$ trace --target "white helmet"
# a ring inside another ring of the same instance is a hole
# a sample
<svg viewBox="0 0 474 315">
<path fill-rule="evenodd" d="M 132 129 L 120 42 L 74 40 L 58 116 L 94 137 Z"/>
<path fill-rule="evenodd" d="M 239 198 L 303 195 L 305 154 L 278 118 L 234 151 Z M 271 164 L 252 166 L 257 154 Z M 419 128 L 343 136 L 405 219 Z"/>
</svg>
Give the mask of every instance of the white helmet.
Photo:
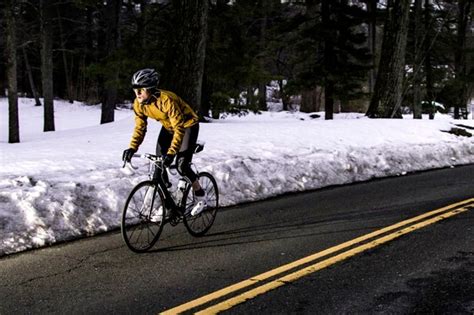
<svg viewBox="0 0 474 315">
<path fill-rule="evenodd" d="M 147 69 L 142 69 L 136 72 L 133 76 L 131 82 L 133 87 L 152 88 L 156 88 L 159 82 L 159 75 L 154 69 L 146 68 Z"/>
</svg>

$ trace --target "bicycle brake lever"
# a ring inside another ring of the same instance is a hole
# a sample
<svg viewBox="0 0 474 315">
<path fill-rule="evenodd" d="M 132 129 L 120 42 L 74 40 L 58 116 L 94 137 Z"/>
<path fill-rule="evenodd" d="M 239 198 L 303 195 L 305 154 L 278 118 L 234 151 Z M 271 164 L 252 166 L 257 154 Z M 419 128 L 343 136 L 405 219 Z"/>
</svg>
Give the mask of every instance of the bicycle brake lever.
<svg viewBox="0 0 474 315">
<path fill-rule="evenodd" d="M 123 168 L 127 168 L 133 170 L 137 170 L 138 168 L 139 167 L 135 167 L 131 162 L 132 161 L 125 161 L 123 167 Z"/>
</svg>

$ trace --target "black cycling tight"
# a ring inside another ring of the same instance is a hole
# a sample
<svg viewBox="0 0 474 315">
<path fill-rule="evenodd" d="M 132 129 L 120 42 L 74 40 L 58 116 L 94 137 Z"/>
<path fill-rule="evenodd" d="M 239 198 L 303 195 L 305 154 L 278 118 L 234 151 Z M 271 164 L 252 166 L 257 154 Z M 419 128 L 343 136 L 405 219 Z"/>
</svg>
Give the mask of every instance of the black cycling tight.
<svg viewBox="0 0 474 315">
<path fill-rule="evenodd" d="M 186 177 L 193 183 L 197 178 L 197 176 L 190 166 L 192 159 L 198 136 L 199 132 L 199 125 L 198 123 L 189 128 L 185 129 L 185 133 L 182 144 L 176 158 L 177 169 L 180 175 Z M 170 147 L 174 134 L 162 127 L 159 135 L 157 140 L 156 153 L 158 155 L 165 155 Z"/>
</svg>

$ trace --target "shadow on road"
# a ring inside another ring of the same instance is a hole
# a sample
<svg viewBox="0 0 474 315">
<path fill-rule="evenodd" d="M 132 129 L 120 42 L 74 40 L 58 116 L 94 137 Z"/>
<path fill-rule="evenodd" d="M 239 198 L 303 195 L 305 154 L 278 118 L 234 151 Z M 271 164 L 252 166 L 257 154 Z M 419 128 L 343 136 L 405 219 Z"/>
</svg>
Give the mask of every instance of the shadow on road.
<svg viewBox="0 0 474 315">
<path fill-rule="evenodd" d="M 150 253 L 168 251 L 176 251 L 229 246 L 244 244 L 259 243 L 279 240 L 303 238 L 322 235 L 338 234 L 342 232 L 349 232 L 364 231 L 360 235 L 367 233 L 385 226 L 382 224 L 370 224 L 370 220 L 380 222 L 381 217 L 385 220 L 398 219 L 400 214 L 387 215 L 386 210 L 373 210 L 369 212 L 363 213 L 356 211 L 323 216 L 319 215 L 303 218 L 296 218 L 292 221 L 284 220 L 270 223 L 250 225 L 243 227 L 235 228 L 208 234 L 193 241 L 185 244 L 168 246 L 149 251 Z M 347 229 L 345 223 L 350 223 L 353 227 L 355 221 L 360 221 L 360 228 Z"/>
</svg>

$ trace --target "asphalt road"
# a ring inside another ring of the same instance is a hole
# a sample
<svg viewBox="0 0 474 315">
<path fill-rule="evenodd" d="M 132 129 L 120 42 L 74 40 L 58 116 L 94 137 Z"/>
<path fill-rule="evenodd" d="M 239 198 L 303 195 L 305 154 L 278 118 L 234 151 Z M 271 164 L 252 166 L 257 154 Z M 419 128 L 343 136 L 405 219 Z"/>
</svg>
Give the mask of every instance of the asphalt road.
<svg viewBox="0 0 474 315">
<path fill-rule="evenodd" d="M 196 308 L 185 307 L 186 312 L 193 312 L 223 304 L 228 313 L 242 314 L 263 313 L 269 314 L 282 313 L 323 314 L 346 313 L 474 313 L 474 205 L 472 201 L 442 210 L 443 218 L 436 214 L 413 223 L 421 225 L 433 217 L 441 220 L 404 233 L 400 229 L 411 227 L 411 223 L 362 242 L 354 241 L 352 245 L 284 271 L 261 281 L 256 276 L 315 254 L 400 222 L 449 205 L 474 198 L 474 165 L 439 170 L 285 196 L 265 201 L 223 209 L 219 214 L 213 227 L 206 237 L 192 238 L 182 225 L 174 228 L 167 226 L 154 250 L 146 254 L 133 254 L 125 246 L 118 231 L 95 237 L 0 258 L 0 314 L 36 313 L 85 313 L 92 314 L 117 313 L 156 314 L 197 299 L 197 304 L 204 303 Z M 211 300 L 201 298 L 224 287 L 227 295 L 216 293 Z M 237 292 L 228 287 L 239 282 L 241 286 Z M 396 234 L 396 238 L 385 242 L 381 240 Z M 288 281 L 293 273 L 303 275 Z M 248 298 L 251 290 L 261 292 Z M 238 300 L 234 306 L 228 299 Z M 358 252 L 364 245 L 370 248 Z"/>
</svg>

